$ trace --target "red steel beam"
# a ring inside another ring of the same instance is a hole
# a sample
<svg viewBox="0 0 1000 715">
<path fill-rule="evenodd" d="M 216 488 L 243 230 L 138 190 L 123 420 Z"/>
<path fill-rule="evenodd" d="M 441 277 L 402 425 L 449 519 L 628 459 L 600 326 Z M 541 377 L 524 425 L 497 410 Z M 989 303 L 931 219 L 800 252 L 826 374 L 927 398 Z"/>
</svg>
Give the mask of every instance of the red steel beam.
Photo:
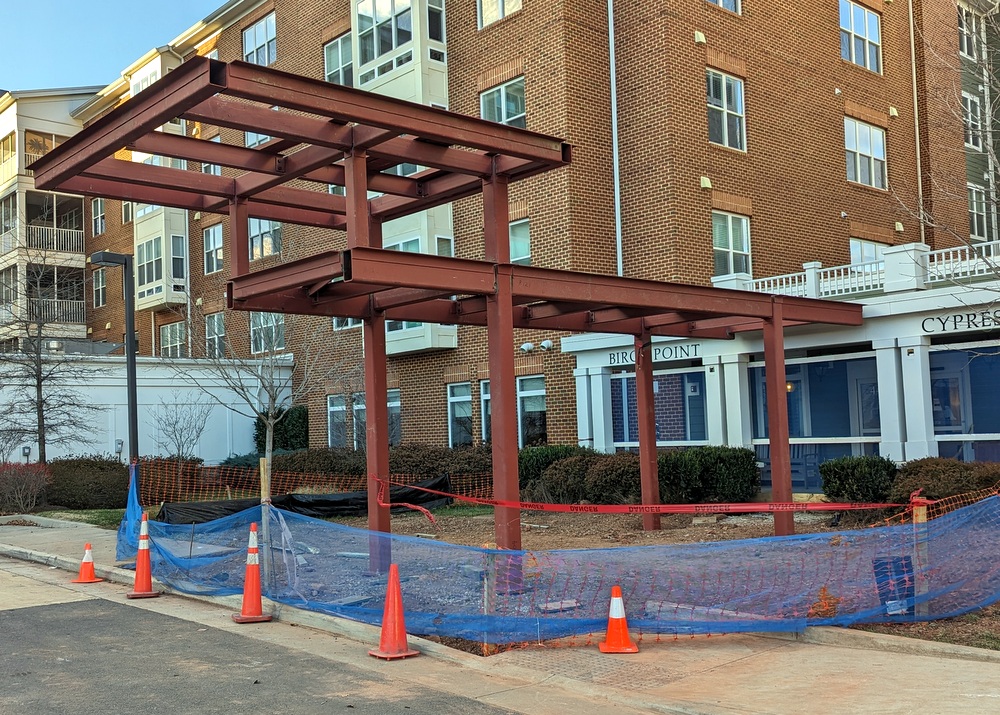
<svg viewBox="0 0 1000 715">
<path fill-rule="evenodd" d="M 774 316 L 764 322 L 763 338 L 765 363 L 765 387 L 768 410 L 769 455 L 771 466 L 772 502 L 792 502 L 792 493 L 788 415 L 783 327 L 783 299 L 777 297 L 774 301 Z M 794 521 L 792 512 L 774 512 L 774 535 L 779 536 L 794 534 Z"/>
<path fill-rule="evenodd" d="M 277 164 L 280 156 L 234 145 L 159 132 L 153 132 L 137 139 L 127 148 L 140 152 L 235 168 L 257 173 L 278 174 Z"/>
<path fill-rule="evenodd" d="M 76 176 L 60 182 L 60 190 L 90 196 L 98 196 L 140 203 L 162 205 L 197 211 L 204 210 L 205 198 L 199 194 L 183 191 L 145 186 L 85 176 Z"/>
<path fill-rule="evenodd" d="M 80 175 L 128 184 L 134 184 L 222 197 L 233 196 L 234 180 L 230 178 L 208 174 L 117 159 L 109 157 L 99 161 L 84 170 Z"/>
<path fill-rule="evenodd" d="M 446 291 L 450 294 L 470 294 L 485 295 L 495 293 L 497 284 L 494 264 L 488 262 L 368 248 L 359 246 L 348 250 L 348 269 L 345 279 L 349 281 Z"/>
<path fill-rule="evenodd" d="M 234 300 L 248 299 L 270 293 L 276 293 L 302 287 L 324 280 L 331 280 L 345 274 L 344 253 L 340 251 L 330 251 L 243 275 L 234 275 L 230 282 L 229 292 Z"/>
</svg>

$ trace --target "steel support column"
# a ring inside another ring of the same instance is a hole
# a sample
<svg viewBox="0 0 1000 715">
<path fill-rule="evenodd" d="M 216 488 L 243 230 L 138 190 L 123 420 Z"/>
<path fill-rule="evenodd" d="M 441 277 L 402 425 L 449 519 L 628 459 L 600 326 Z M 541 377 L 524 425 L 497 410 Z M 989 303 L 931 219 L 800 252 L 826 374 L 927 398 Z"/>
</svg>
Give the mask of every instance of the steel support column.
<svg viewBox="0 0 1000 715">
<path fill-rule="evenodd" d="M 506 177 L 494 176 L 491 180 L 483 182 L 485 259 L 498 263 L 496 292 L 486 297 L 489 353 L 493 475 L 494 498 L 503 501 L 519 501 L 518 464 L 518 431 L 516 411 L 516 380 L 514 368 L 514 343 L 511 270 L 509 263 L 509 233 L 508 186 Z M 498 547 L 505 549 L 521 549 L 520 511 L 516 508 L 498 506 L 495 510 L 495 537 Z"/>
<path fill-rule="evenodd" d="M 660 503 L 659 495 L 654 396 L 653 387 L 653 364 L 651 346 L 651 338 L 648 332 L 634 337 L 635 355 L 637 406 L 637 418 L 639 433 L 639 443 L 641 494 L 642 505 L 655 505 Z M 659 530 L 661 526 L 661 517 L 659 513 L 643 514 L 643 527 L 645 531 Z"/>
<path fill-rule="evenodd" d="M 772 317 L 763 322 L 763 334 L 769 439 L 769 449 L 773 502 L 792 502 L 790 453 L 783 328 L 783 306 L 781 298 L 774 297 Z M 774 535 L 790 535 L 794 533 L 793 512 L 774 512 Z"/>
<path fill-rule="evenodd" d="M 249 242 L 248 207 L 245 199 L 239 198 L 231 201 L 229 206 L 230 228 L 230 280 L 249 273 Z"/>
</svg>

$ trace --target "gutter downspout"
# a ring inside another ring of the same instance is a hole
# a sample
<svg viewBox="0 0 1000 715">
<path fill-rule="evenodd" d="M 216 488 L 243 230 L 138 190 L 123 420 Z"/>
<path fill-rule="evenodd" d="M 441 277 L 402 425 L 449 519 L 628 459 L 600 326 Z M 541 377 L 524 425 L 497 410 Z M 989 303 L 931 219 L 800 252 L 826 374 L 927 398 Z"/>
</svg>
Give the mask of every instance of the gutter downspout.
<svg viewBox="0 0 1000 715">
<path fill-rule="evenodd" d="M 615 221 L 615 237 L 617 268 L 617 276 L 624 276 L 621 201 L 621 194 L 618 127 L 617 88 L 617 77 L 615 51 L 614 12 L 613 0 L 607 0 L 609 55 L 609 68 L 611 116 L 613 183 L 613 190 Z"/>
<path fill-rule="evenodd" d="M 926 244 L 924 200 L 920 132 L 920 118 L 918 104 L 918 86 L 915 43 L 914 7 L 913 0 L 908 0 L 908 13 L 910 44 L 911 75 L 915 140 L 917 179 L 917 195 L 919 215 L 919 230 L 921 243 Z"/>
</svg>

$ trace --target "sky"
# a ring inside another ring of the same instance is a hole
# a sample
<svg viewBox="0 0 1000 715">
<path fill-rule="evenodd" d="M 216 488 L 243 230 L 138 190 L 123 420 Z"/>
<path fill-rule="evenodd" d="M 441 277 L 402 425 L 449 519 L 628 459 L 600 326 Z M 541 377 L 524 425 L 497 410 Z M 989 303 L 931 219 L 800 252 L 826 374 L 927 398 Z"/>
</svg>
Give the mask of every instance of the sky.
<svg viewBox="0 0 1000 715">
<path fill-rule="evenodd" d="M 164 3 L 130 0 L 2 0 L 2 38 L 0 42 L 0 90 L 40 89 L 98 85 L 105 86 L 118 79 L 122 70 L 151 49 L 166 44 L 224 4 L 227 0 L 172 0 Z"/>
</svg>

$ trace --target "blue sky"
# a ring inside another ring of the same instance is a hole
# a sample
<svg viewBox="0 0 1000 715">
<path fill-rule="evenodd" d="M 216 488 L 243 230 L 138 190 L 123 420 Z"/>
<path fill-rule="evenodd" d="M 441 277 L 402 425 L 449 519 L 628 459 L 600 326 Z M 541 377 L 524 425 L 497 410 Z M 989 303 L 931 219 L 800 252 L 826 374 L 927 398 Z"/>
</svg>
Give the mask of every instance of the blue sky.
<svg viewBox="0 0 1000 715">
<path fill-rule="evenodd" d="M 224 4 L 226 0 L 172 0 L 162 3 L 127 0 L 100 0 L 96 3 L 73 0 L 8 0 L 2 3 L 3 36 L 0 40 L 0 89 L 7 90 L 106 85 L 117 79 L 123 69 L 152 48 L 165 44 Z"/>
</svg>

